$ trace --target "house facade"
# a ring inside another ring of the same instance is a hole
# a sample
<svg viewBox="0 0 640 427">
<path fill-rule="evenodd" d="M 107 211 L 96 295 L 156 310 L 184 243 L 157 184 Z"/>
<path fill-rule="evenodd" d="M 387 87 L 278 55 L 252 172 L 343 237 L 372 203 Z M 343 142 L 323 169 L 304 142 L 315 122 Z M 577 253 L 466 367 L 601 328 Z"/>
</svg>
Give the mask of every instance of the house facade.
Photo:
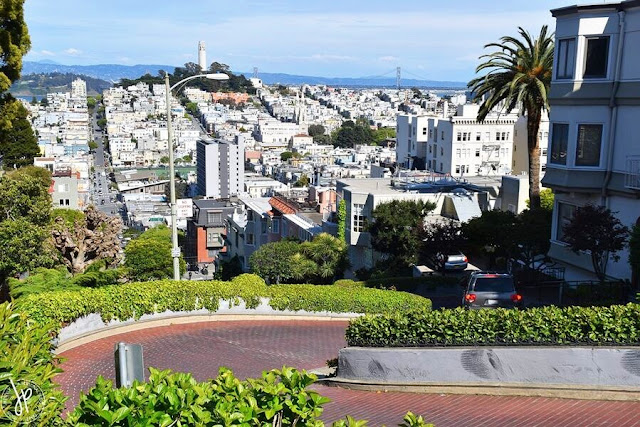
<svg viewBox="0 0 640 427">
<path fill-rule="evenodd" d="M 613 211 L 623 224 L 630 226 L 640 222 L 640 134 L 637 130 L 640 114 L 640 0 L 632 0 L 614 3 L 573 6 L 551 10 L 556 19 L 554 71 L 549 98 L 551 106 L 550 121 L 550 146 L 543 185 L 553 189 L 555 196 L 550 256 L 569 267 L 567 271 L 574 279 L 593 278 L 590 255 L 573 253 L 563 241 L 563 226 L 569 223 L 576 208 L 588 204 L 602 205 Z M 620 253 L 619 263 L 610 259 L 607 266 L 607 274 L 615 278 L 632 278 L 626 250 Z"/>
</svg>

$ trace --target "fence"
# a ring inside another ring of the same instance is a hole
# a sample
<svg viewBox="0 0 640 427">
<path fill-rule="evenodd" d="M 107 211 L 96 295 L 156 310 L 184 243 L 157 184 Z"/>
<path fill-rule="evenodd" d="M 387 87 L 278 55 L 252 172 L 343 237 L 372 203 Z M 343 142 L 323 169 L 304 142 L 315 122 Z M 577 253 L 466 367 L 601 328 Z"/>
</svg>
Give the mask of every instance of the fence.
<svg viewBox="0 0 640 427">
<path fill-rule="evenodd" d="M 630 283 L 623 281 L 608 281 L 604 282 L 594 281 L 571 281 L 557 280 L 529 284 L 517 283 L 517 290 L 522 296 L 527 307 L 548 305 L 565 306 L 606 306 L 616 304 L 624 304 L 630 301 L 634 295 Z"/>
</svg>

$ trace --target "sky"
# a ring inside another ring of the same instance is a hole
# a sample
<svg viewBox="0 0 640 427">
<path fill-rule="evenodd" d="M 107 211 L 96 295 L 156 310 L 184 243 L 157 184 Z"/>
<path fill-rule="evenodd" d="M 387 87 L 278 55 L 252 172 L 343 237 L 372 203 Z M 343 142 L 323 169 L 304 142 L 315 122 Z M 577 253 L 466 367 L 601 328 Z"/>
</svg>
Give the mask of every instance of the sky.
<svg viewBox="0 0 640 427">
<path fill-rule="evenodd" d="M 482 47 L 504 35 L 516 35 L 518 25 L 537 35 L 542 25 L 555 26 L 549 10 L 577 3 L 570 0 L 495 0 L 491 1 L 473 0 L 444 1 L 440 0 L 231 0 L 25 0 L 25 17 L 31 37 L 32 47 L 25 60 L 35 61 L 46 60 L 68 65 L 111 64 L 142 64 L 181 65 L 187 62 L 197 62 L 197 41 L 205 40 L 208 63 L 216 61 L 230 65 L 232 70 L 246 72 L 258 67 L 259 71 L 330 77 L 395 76 L 396 67 L 402 67 L 402 77 L 434 80 L 467 81 L 472 78 L 480 55 L 489 52 Z"/>
</svg>

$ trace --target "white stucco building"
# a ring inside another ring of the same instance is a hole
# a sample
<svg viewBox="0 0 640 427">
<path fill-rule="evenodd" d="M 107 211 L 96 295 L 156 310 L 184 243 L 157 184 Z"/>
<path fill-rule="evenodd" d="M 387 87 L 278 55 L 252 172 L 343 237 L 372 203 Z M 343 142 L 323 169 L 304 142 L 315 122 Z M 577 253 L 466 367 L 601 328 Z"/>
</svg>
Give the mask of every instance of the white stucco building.
<svg viewBox="0 0 640 427">
<path fill-rule="evenodd" d="M 210 198 L 226 198 L 244 193 L 244 139 L 238 136 L 234 142 L 217 139 L 204 139 L 197 142 L 197 188 L 198 194 Z"/>
<path fill-rule="evenodd" d="M 554 72 L 550 94 L 550 145 L 546 173 L 542 185 L 554 189 L 555 199 L 550 256 L 568 266 L 566 277 L 570 279 L 594 278 L 589 273 L 593 271 L 589 254 L 574 254 L 563 241 L 563 226 L 570 222 L 575 208 L 587 204 L 602 205 L 612 210 L 622 223 L 629 226 L 640 222 L 640 134 L 637 129 L 640 116 L 640 1 L 632 0 L 619 3 L 596 4 L 568 7 L 552 10 L 552 14 L 556 18 Z M 617 278 L 632 278 L 626 250 L 620 253 L 620 262 L 608 261 L 607 275 Z"/>
</svg>

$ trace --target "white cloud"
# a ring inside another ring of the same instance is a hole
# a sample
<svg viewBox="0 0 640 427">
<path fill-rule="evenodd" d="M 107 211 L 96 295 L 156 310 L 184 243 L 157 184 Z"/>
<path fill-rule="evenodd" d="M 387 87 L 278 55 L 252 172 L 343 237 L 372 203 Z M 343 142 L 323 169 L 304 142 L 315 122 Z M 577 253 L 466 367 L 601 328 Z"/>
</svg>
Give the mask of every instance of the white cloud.
<svg viewBox="0 0 640 427">
<path fill-rule="evenodd" d="M 41 55 L 48 56 L 55 56 L 55 53 L 47 50 L 42 50 L 39 52 Z"/>
<path fill-rule="evenodd" d="M 382 56 L 378 58 L 379 61 L 384 62 L 397 62 L 399 58 L 389 55 L 387 56 Z"/>
<path fill-rule="evenodd" d="M 65 50 L 64 49 L 64 53 L 68 54 L 69 55 L 78 55 L 82 53 L 82 51 L 74 48 L 69 48 Z"/>
</svg>

